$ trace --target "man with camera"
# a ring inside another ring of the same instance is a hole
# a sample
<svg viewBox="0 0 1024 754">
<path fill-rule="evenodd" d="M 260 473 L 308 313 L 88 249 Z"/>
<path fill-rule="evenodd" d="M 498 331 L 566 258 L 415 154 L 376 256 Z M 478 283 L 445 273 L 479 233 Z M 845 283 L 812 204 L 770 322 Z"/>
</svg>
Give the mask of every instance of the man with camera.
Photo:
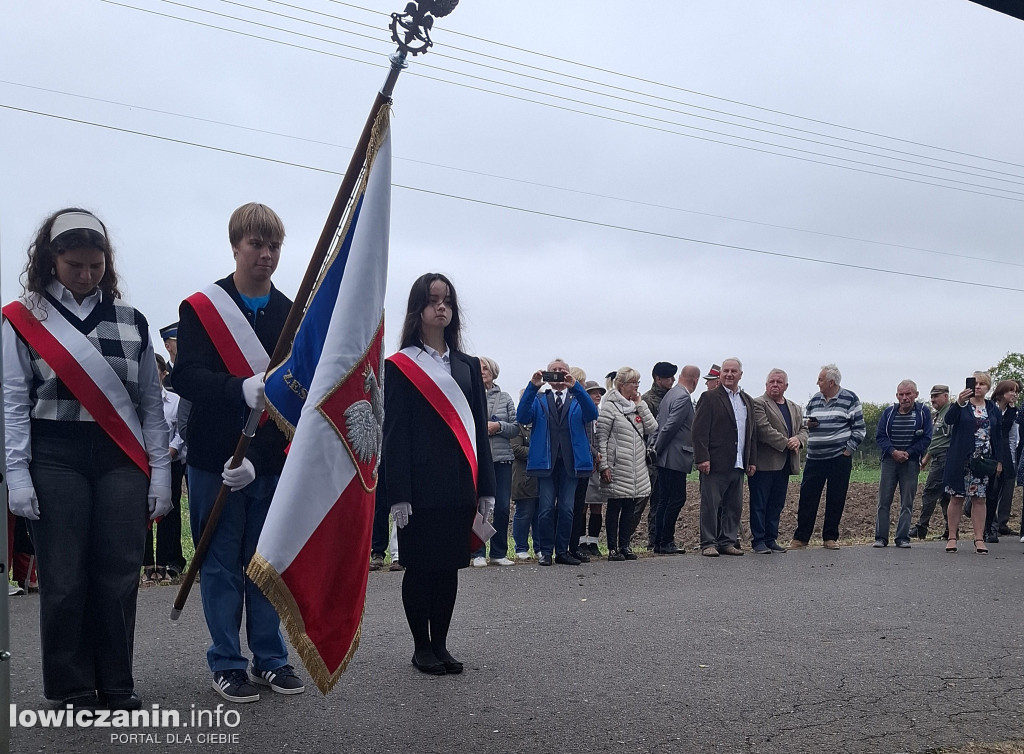
<svg viewBox="0 0 1024 754">
<path fill-rule="evenodd" d="M 569 548 L 572 527 L 575 490 L 578 479 L 589 477 L 593 470 L 593 459 L 585 425 L 599 418 L 597 408 L 585 389 L 569 372 L 569 366 L 564 360 L 555 359 L 544 369 L 534 373 L 519 402 L 516 418 L 518 423 L 532 426 L 526 474 L 538 478 L 538 529 L 535 534 L 534 549 L 540 565 L 551 566 L 553 553 L 555 562 L 566 565 L 579 565 L 581 561 L 571 555 Z M 543 383 L 550 384 L 550 390 L 540 393 Z"/>
<path fill-rule="evenodd" d="M 753 400 L 738 388 L 743 366 L 737 357 L 722 361 L 720 386 L 703 395 L 697 406 L 692 431 L 695 463 L 700 473 L 701 491 L 700 520 L 701 555 L 715 557 L 721 554 L 737 556 L 744 553 L 739 547 L 739 536 L 744 476 L 752 476 L 756 470 L 757 456 Z"/>
</svg>

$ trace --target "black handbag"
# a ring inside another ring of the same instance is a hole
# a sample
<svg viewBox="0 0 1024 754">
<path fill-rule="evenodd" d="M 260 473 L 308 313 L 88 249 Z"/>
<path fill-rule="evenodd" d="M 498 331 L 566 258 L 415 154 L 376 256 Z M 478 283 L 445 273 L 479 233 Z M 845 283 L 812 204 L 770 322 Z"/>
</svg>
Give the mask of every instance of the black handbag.
<svg viewBox="0 0 1024 754">
<path fill-rule="evenodd" d="M 996 473 L 998 464 L 997 460 L 993 456 L 974 456 L 970 458 L 968 465 L 970 471 L 975 477 L 983 479 L 991 476 Z"/>
</svg>

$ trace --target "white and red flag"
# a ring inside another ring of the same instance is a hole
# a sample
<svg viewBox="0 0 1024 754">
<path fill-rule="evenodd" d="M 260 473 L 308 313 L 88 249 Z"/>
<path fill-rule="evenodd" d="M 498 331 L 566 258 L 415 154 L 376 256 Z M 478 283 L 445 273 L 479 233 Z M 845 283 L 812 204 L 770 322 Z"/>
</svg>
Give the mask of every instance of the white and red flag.
<svg viewBox="0 0 1024 754">
<path fill-rule="evenodd" d="M 383 421 L 382 348 L 390 214 L 391 162 L 389 110 L 383 107 L 375 124 L 360 185 L 332 254 L 320 276 L 287 360 L 267 376 L 268 410 L 279 424 L 295 426 L 288 456 L 248 574 L 274 604 L 306 670 L 323 694 L 330 691 L 358 647 L 368 575 L 368 561 Z M 295 395 L 305 400 L 295 405 Z"/>
</svg>

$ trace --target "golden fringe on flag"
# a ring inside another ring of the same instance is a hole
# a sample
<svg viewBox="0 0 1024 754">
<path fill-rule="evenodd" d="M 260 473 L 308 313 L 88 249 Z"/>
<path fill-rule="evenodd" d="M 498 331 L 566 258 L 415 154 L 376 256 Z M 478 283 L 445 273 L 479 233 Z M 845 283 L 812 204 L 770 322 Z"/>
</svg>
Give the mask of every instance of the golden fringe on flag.
<svg viewBox="0 0 1024 754">
<path fill-rule="evenodd" d="M 247 575 L 264 594 L 275 608 L 283 623 L 290 641 L 298 653 L 303 665 L 320 692 L 325 695 L 332 689 L 347 668 L 359 645 L 361 636 L 362 618 L 365 613 L 365 606 L 352 642 L 341 664 L 333 673 L 329 671 L 318 650 L 306 632 L 305 624 L 300 611 L 288 587 L 273 567 L 256 551 L 247 569 Z"/>
</svg>

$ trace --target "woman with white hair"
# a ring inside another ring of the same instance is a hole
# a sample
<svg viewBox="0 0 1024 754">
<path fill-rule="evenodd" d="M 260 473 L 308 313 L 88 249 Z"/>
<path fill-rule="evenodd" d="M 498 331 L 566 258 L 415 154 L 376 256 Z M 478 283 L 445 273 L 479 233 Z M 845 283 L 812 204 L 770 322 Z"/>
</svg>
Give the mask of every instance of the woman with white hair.
<svg viewBox="0 0 1024 754">
<path fill-rule="evenodd" d="M 495 476 L 495 506 L 493 516 L 493 525 L 496 531 L 490 540 L 490 561 L 500 566 L 514 566 L 514 561 L 508 558 L 508 534 L 513 461 L 514 456 L 509 440 L 518 435 L 520 430 L 515 418 L 516 407 L 511 397 L 494 382 L 500 371 L 496 361 L 486 356 L 479 356 L 481 373 L 486 393 L 488 423 L 487 427 Z M 471 565 L 475 567 L 485 567 L 488 563 L 485 544 L 472 553 Z"/>
<path fill-rule="evenodd" d="M 650 494 L 651 484 L 647 468 L 645 434 L 654 434 L 658 423 L 639 394 L 640 372 L 630 367 L 622 367 L 615 374 L 612 387 L 602 400 L 597 425 L 597 439 L 600 456 L 601 479 L 609 487 L 606 520 L 609 561 L 633 560 L 637 557 L 629 547 L 629 539 L 636 500 Z"/>
</svg>

